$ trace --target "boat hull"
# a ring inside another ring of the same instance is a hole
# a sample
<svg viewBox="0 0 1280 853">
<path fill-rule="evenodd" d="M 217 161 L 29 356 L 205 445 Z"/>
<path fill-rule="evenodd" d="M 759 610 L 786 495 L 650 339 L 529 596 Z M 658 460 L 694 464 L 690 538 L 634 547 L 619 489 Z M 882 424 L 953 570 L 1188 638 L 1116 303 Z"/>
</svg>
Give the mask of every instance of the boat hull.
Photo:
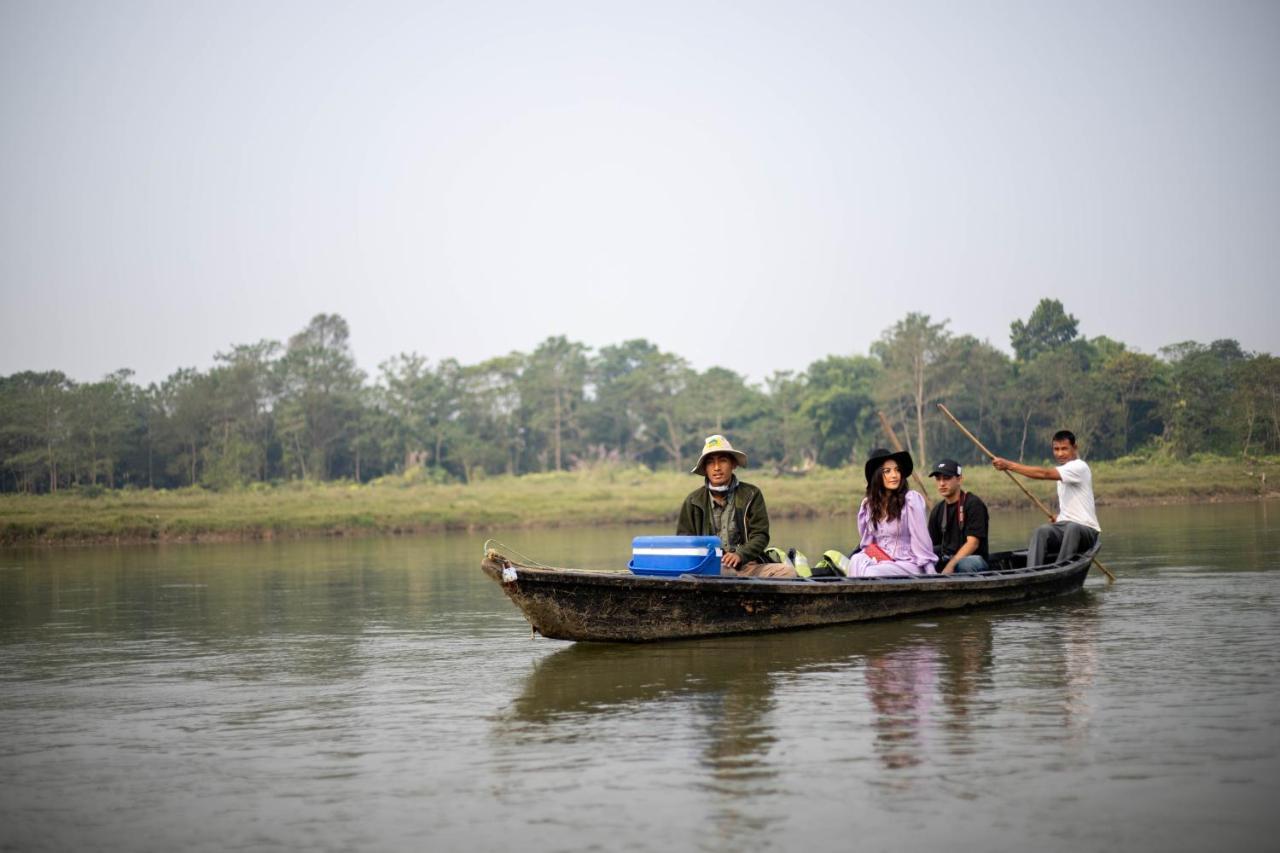
<svg viewBox="0 0 1280 853">
<path fill-rule="evenodd" d="M 1028 569 L 1017 566 L 1018 552 L 999 554 L 1006 569 L 982 574 L 883 579 L 862 578 L 824 581 L 682 576 L 670 579 L 638 576 L 627 573 L 524 567 L 491 551 L 482 562 L 482 571 L 496 582 L 523 613 L 535 631 L 549 638 L 580 641 L 639 642 L 802 628 L 896 617 L 921 613 L 1036 600 L 1070 593 L 1082 587 L 1094 550 L 1063 565 Z"/>
</svg>

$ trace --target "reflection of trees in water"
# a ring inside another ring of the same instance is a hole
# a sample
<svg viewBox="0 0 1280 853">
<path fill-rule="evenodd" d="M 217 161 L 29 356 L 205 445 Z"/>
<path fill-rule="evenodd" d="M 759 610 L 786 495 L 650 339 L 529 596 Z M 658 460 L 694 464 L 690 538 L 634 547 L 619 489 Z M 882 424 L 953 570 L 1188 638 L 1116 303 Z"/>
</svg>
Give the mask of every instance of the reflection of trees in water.
<svg viewBox="0 0 1280 853">
<path fill-rule="evenodd" d="M 1055 610 L 1043 605 L 1030 614 L 1030 619 L 1013 627 L 1008 640 L 1013 643 L 1026 642 L 1023 667 L 1013 674 L 1013 684 L 1033 690 L 1019 702 L 1029 712 L 1058 718 L 1072 738 L 1082 737 L 1087 731 L 1092 715 L 1092 699 L 1098 666 L 1098 647 L 1099 599 L 1095 596 L 1083 595 L 1061 603 Z M 1060 737 L 1064 734 L 1055 731 L 1053 736 Z"/>
<path fill-rule="evenodd" d="M 1087 730 L 1092 714 L 1091 698 L 1098 667 L 1097 638 L 1097 615 L 1091 612 L 1081 612 L 1078 619 L 1069 619 L 1064 623 L 1062 664 L 1064 701 L 1064 721 L 1076 736 L 1082 736 Z"/>
<path fill-rule="evenodd" d="M 767 760 L 769 749 L 777 740 L 769 716 L 776 706 L 769 695 L 768 676 L 759 676 L 729 685 L 723 690 L 708 694 L 698 704 L 707 725 L 707 734 L 702 763 L 712 774 L 714 788 L 727 792 L 739 790 L 743 786 L 772 778 L 777 773 Z"/>
<path fill-rule="evenodd" d="M 846 666 L 852 657 L 851 640 L 856 634 L 847 629 L 832 629 L 635 646 L 576 644 L 551 655 L 537 665 L 499 726 L 501 736 L 529 738 L 545 743 L 583 735 L 583 714 L 604 718 L 629 715 L 657 704 L 683 703 L 681 719 L 688 719 L 692 729 L 683 731 L 680 739 L 695 743 L 704 777 L 696 783 L 714 798 L 705 846 L 714 849 L 740 849 L 760 833 L 788 818 L 777 779 L 781 769 L 775 748 L 785 723 L 779 719 L 774 691 L 778 676 L 812 667 Z M 596 731 L 608 730 L 607 720 L 601 719 Z"/>
<path fill-rule="evenodd" d="M 511 715 L 517 720 L 553 723 L 561 717 L 587 712 L 601 714 L 615 713 L 644 703 L 679 696 L 712 696 L 729 693 L 769 702 L 772 676 L 819 664 L 841 663 L 857 652 L 850 649 L 850 629 L 833 628 L 820 630 L 639 645 L 575 643 L 539 661 L 526 681 L 522 693 L 512 702 Z"/>
<path fill-rule="evenodd" d="M 941 645 L 941 696 L 948 713 L 945 720 L 947 730 L 963 740 L 971 734 L 975 720 L 979 716 L 981 691 L 991 688 L 991 669 L 993 653 L 992 622 L 989 617 L 966 620 L 952 641 Z"/>
<path fill-rule="evenodd" d="M 776 780 L 780 772 L 772 752 L 777 741 L 770 675 L 761 673 L 726 684 L 724 689 L 708 694 L 697 704 L 705 721 L 701 764 L 708 771 L 707 787 L 717 795 L 711 818 L 717 842 L 710 846 L 727 849 L 739 848 L 741 843 L 784 819 L 786 814 L 780 806 L 770 807 L 770 797 L 778 792 Z"/>
</svg>

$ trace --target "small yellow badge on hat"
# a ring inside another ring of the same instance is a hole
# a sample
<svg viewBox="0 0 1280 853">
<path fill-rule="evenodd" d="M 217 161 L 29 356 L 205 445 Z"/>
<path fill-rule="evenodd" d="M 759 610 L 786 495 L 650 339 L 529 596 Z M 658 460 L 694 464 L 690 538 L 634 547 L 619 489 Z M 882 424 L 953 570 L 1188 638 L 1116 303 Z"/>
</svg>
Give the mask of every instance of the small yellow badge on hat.
<svg viewBox="0 0 1280 853">
<path fill-rule="evenodd" d="M 726 453 L 732 455 L 739 465 L 745 464 L 747 460 L 746 454 L 733 448 L 731 443 L 722 435 L 716 434 L 707 437 L 704 442 L 704 446 L 697 463 L 691 473 L 701 474 L 704 460 L 710 453 Z"/>
</svg>

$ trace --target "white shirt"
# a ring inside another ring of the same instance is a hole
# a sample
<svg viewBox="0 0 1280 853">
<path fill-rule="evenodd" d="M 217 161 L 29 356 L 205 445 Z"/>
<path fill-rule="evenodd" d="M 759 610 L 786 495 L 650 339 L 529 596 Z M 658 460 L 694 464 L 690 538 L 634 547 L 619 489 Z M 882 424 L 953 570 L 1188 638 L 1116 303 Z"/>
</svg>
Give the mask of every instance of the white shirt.
<svg viewBox="0 0 1280 853">
<path fill-rule="evenodd" d="M 1087 463 L 1080 459 L 1076 459 L 1056 467 L 1060 477 L 1057 486 L 1059 509 L 1057 521 L 1075 522 L 1101 532 L 1096 514 L 1091 471 Z"/>
</svg>

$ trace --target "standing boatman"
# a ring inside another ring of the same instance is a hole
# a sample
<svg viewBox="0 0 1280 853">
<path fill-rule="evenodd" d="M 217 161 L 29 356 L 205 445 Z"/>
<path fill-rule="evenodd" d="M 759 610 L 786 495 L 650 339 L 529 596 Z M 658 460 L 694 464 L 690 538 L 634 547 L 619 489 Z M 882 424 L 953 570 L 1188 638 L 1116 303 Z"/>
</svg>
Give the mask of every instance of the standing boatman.
<svg viewBox="0 0 1280 853">
<path fill-rule="evenodd" d="M 1062 563 L 1096 544 L 1101 529 L 1097 519 L 1090 467 L 1078 455 L 1076 437 L 1070 430 L 1060 430 L 1053 435 L 1051 447 L 1057 466 L 1050 468 L 1025 465 L 998 457 L 993 458 L 992 463 L 995 468 L 1016 473 L 1033 479 L 1057 481 L 1059 509 L 1052 522 L 1039 527 L 1033 532 L 1028 547 L 1027 566 L 1046 565 L 1049 553 L 1054 553 L 1056 563 Z"/>
</svg>

